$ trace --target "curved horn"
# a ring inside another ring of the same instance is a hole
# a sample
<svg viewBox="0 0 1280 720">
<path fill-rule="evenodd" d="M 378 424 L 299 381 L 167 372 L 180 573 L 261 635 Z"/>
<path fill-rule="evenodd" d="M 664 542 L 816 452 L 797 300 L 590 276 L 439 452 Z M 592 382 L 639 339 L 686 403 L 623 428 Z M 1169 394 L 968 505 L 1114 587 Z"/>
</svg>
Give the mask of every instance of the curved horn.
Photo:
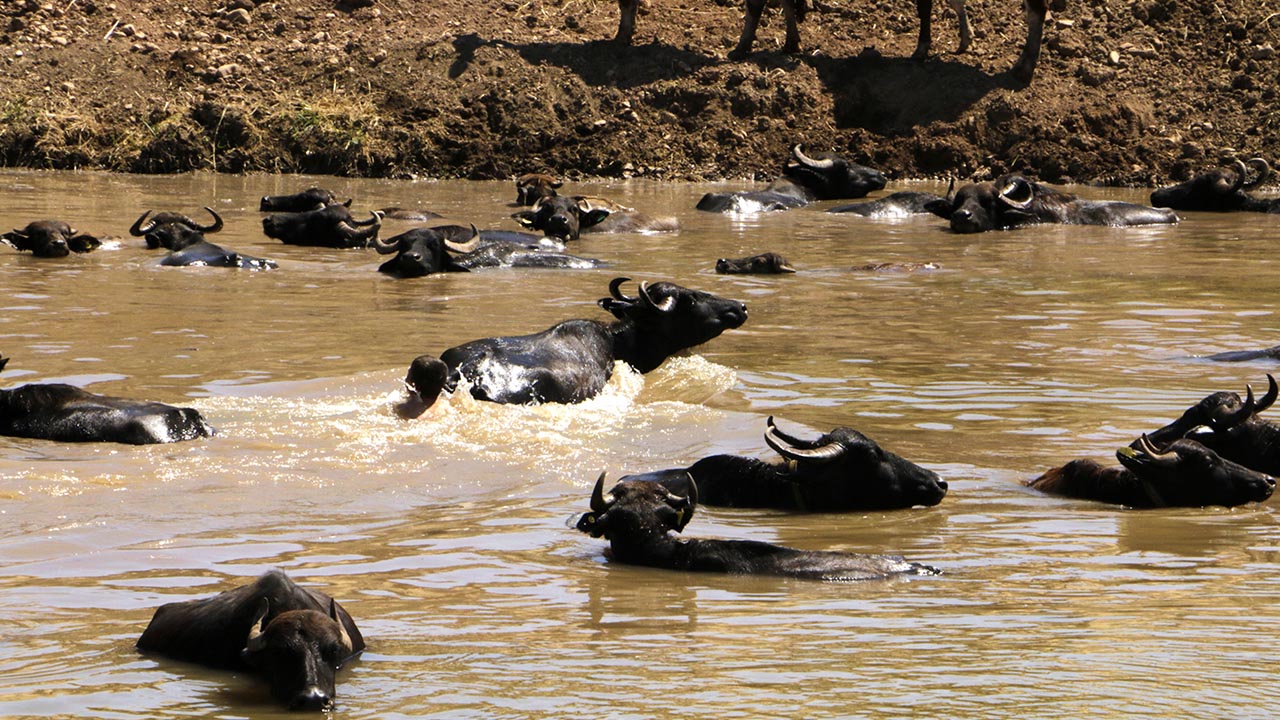
<svg viewBox="0 0 1280 720">
<path fill-rule="evenodd" d="M 639 292 L 640 298 L 643 304 L 652 309 L 662 313 L 671 313 L 675 308 L 675 297 L 667 297 L 661 304 L 655 302 L 648 293 L 647 283 L 641 283 L 639 286 Z"/>
<path fill-rule="evenodd" d="M 1028 207 L 1034 198 L 1034 192 L 1031 181 L 1019 176 L 1011 179 L 1007 185 L 999 191 L 998 198 L 1006 204 L 1019 209 Z"/>
<path fill-rule="evenodd" d="M 211 207 L 205 206 L 204 209 L 213 217 L 214 222 L 207 226 L 201 226 L 191 221 L 192 226 L 203 233 L 215 233 L 222 229 L 224 225 L 222 219 Z"/>
<path fill-rule="evenodd" d="M 252 651 L 259 649 L 265 641 L 263 640 L 264 622 L 266 616 L 269 612 L 270 606 L 270 602 L 267 597 L 263 597 L 260 601 L 246 639 L 245 649 Z"/>
<path fill-rule="evenodd" d="M 838 458 L 845 452 L 845 448 L 838 442 L 830 442 L 820 446 L 805 448 L 798 448 L 794 447 L 779 435 L 774 427 L 768 427 L 764 437 L 767 444 L 776 452 L 784 458 L 797 461 L 804 460 L 822 463 L 833 461 Z"/>
<path fill-rule="evenodd" d="M 347 221 L 340 221 L 337 227 L 340 233 L 349 239 L 358 240 L 367 240 L 376 237 L 381 224 L 380 216 L 373 211 L 371 220 L 363 222 Z"/>
<path fill-rule="evenodd" d="M 801 144 L 798 143 L 792 147 L 792 153 L 796 160 L 807 166 L 819 169 L 829 169 L 833 167 L 835 161 L 831 159 L 821 160 L 817 160 L 809 157 L 803 153 Z"/>
<path fill-rule="evenodd" d="M 950 178 L 946 195 L 946 200 L 949 202 L 953 201 L 955 196 L 955 192 L 956 180 L 954 176 Z"/>
<path fill-rule="evenodd" d="M 612 494 L 605 495 L 603 491 L 603 487 L 607 471 L 602 471 L 597 480 L 592 493 L 590 506 L 592 511 L 598 514 L 602 514 L 608 510 L 610 506 L 614 501 Z"/>
<path fill-rule="evenodd" d="M 152 231 L 155 227 L 156 223 L 152 222 L 143 226 L 144 220 L 150 215 L 151 211 L 147 210 L 134 222 L 129 231 L 132 236 L 139 237 L 143 236 Z"/>
<path fill-rule="evenodd" d="M 390 254 L 398 251 L 400 247 L 400 243 L 398 239 L 386 240 L 375 236 L 372 241 L 374 249 L 381 255 Z"/>
<path fill-rule="evenodd" d="M 1266 160 L 1260 157 L 1249 159 L 1246 164 L 1248 167 L 1257 169 L 1258 175 L 1254 180 L 1243 184 L 1241 189 L 1252 189 L 1264 183 L 1269 177 L 1271 170 L 1269 165 Z"/>
<path fill-rule="evenodd" d="M 462 254 L 470 253 L 476 249 L 480 242 L 480 233 L 474 224 L 471 224 L 472 234 L 471 239 L 465 243 L 456 243 L 445 238 L 444 243 L 448 249 L 454 252 Z"/>
<path fill-rule="evenodd" d="M 1241 189 L 1245 181 L 1247 173 L 1246 164 L 1237 159 L 1230 165 L 1236 171 L 1236 179 L 1227 192 L 1234 192 Z"/>
<path fill-rule="evenodd" d="M 332 598 L 330 600 L 329 617 L 337 623 L 340 631 L 340 641 L 346 655 L 350 655 L 354 650 L 353 643 L 344 623 L 339 615 L 336 600 Z"/>
<path fill-rule="evenodd" d="M 610 296 L 617 300 L 634 303 L 638 298 L 630 298 L 620 293 L 620 286 L 625 283 L 630 281 L 630 278 L 624 277 L 619 277 L 612 280 L 609 285 Z"/>
<path fill-rule="evenodd" d="M 1251 385 L 1246 385 L 1246 399 L 1239 409 L 1229 414 L 1211 419 L 1210 426 L 1216 431 L 1224 431 L 1232 428 L 1271 406 L 1280 394 L 1280 390 L 1273 376 L 1268 372 L 1267 376 L 1269 384 L 1268 389 L 1261 402 L 1256 401 Z"/>
<path fill-rule="evenodd" d="M 773 416 L 768 416 L 766 421 L 767 431 L 771 431 L 775 436 L 791 447 L 795 448 L 812 449 L 819 446 L 816 441 L 808 441 L 797 438 L 782 431 L 776 426 Z"/>
<path fill-rule="evenodd" d="M 1139 445 L 1142 452 L 1162 465 L 1174 464 L 1178 462 L 1178 457 L 1177 453 L 1173 451 L 1159 452 L 1152 446 L 1145 432 L 1139 439 Z"/>
<path fill-rule="evenodd" d="M 698 493 L 696 482 L 691 473 L 685 472 L 689 480 L 689 496 L 679 496 L 667 491 L 665 500 L 668 504 L 677 510 L 676 532 L 681 532 L 692 518 L 697 507 Z"/>
</svg>

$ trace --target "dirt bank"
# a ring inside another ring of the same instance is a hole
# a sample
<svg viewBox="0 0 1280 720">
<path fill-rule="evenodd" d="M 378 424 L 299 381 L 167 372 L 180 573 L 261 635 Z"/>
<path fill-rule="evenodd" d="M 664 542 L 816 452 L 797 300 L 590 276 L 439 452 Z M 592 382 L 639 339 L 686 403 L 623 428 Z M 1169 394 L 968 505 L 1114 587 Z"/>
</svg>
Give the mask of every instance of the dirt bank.
<svg viewBox="0 0 1280 720">
<path fill-rule="evenodd" d="M 1098 0 L 1057 6 L 1051 17 L 1040 67 L 1032 86 L 1022 89 L 1007 76 L 1025 32 L 1019 5 L 1011 0 L 969 0 L 976 47 L 957 56 L 954 15 L 935 7 L 935 59 L 909 61 L 915 41 L 914 3 L 903 0 L 823 0 L 802 25 L 803 55 L 783 55 L 781 14 L 769 10 L 754 55 L 739 63 L 725 59 L 740 30 L 741 4 L 727 0 L 651 0 L 641 14 L 634 48 L 612 44 L 618 6 L 606 0 L 380 0 L 259 2 L 255 0 L 9 0 L 1 9 L 0 162 L 10 166 L 164 172 L 196 170 L 334 173 L 343 175 L 502 178 L 533 169 L 585 175 L 699 179 L 771 175 L 793 142 L 834 150 L 884 169 L 891 177 L 990 174 L 1026 168 L 1046 180 L 1138 184 L 1162 183 L 1234 155 L 1280 158 L 1276 94 L 1280 84 L 1280 15 L 1270 4 L 1237 0 Z"/>
</svg>

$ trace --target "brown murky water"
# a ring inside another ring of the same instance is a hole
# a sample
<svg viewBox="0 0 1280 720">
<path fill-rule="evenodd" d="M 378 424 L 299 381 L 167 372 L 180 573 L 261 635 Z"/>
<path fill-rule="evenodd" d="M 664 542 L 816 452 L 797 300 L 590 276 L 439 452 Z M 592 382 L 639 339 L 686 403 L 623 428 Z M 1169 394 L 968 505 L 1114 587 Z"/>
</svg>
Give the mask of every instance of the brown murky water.
<svg viewBox="0 0 1280 720">
<path fill-rule="evenodd" d="M 1107 459 L 1139 432 L 1160 426 L 1209 391 L 1263 384 L 1272 363 L 1212 364 L 1194 356 L 1279 342 L 1275 216 L 1193 216 L 1177 227 L 1151 229 L 1041 228 L 979 236 L 953 236 L 933 217 L 880 222 L 808 210 L 736 219 L 692 210 L 705 186 L 624 183 L 586 188 L 648 211 L 678 214 L 684 229 L 668 236 L 586 236 L 575 251 L 612 262 L 604 271 L 491 271 L 398 281 L 379 275 L 375 253 L 284 247 L 261 236 L 256 197 L 320 183 L 356 200 L 355 207 L 420 206 L 483 227 L 513 229 L 510 184 L 216 176 L 147 177 L 2 171 L 0 227 L 50 216 L 123 239 L 92 255 L 42 261 L 0 247 L 0 351 L 12 358 L 3 385 L 64 379 L 100 392 L 195 405 L 222 433 L 211 440 L 143 448 L 0 439 L 0 717 L 266 717 L 277 712 L 262 686 L 248 679 L 138 655 L 132 645 L 159 603 L 219 592 L 275 566 L 338 597 L 358 620 L 370 649 L 340 675 L 337 715 L 349 717 L 533 718 L 590 717 L 1271 717 L 1280 700 L 1274 681 L 1280 613 L 1280 533 L 1272 503 L 1236 508 L 1137 512 L 1040 496 L 1019 483 L 1073 457 Z M 688 535 L 759 538 L 804 547 L 899 553 L 944 569 L 944 576 L 855 585 L 681 574 L 608 564 L 601 543 L 565 528 L 565 518 L 584 509 L 593 477 L 682 465 L 713 451 L 768 455 L 760 437 L 768 414 L 796 435 L 848 424 L 941 474 L 953 488 L 942 506 L 891 513 L 818 515 L 700 509 Z M 405 423 L 390 412 L 411 357 L 483 335 L 532 332 L 566 317 L 605 317 L 594 305 L 613 276 L 675 281 L 747 301 L 749 323 L 644 377 L 621 373 L 602 396 L 580 406 L 502 407 L 454 397 L 431 416 Z M 144 208 L 197 212 L 208 203 L 227 218 L 218 243 L 280 262 L 276 272 L 164 268 L 125 229 Z M 712 273 L 715 258 L 779 250 L 802 270 L 792 277 L 726 277 Z M 854 273 L 850 267 L 886 261 L 935 261 L 942 269 L 915 273 Z M 1082 191 L 1141 201 L 1146 193 Z"/>
</svg>

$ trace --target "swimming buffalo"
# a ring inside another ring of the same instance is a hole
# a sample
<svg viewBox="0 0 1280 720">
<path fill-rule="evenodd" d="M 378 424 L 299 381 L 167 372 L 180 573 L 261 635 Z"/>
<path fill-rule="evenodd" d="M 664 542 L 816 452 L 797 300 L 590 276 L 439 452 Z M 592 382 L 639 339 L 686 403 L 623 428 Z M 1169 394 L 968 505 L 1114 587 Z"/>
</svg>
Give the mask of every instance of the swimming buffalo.
<svg viewBox="0 0 1280 720">
<path fill-rule="evenodd" d="M 860 198 L 884 187 L 887 181 L 883 174 L 874 169 L 852 163 L 833 153 L 820 153 L 809 157 L 798 143 L 791 148 L 791 156 L 783 167 L 784 177 L 774 180 L 764 190 L 706 194 L 698 201 L 697 209 L 712 212 L 757 212 L 785 210 L 803 206 L 819 200 Z"/>
<path fill-rule="evenodd" d="M 928 211 L 949 220 L 952 231 L 959 233 L 973 233 L 1009 229 L 1043 223 L 1079 225 L 1099 225 L 1119 227 L 1178 223 L 1178 218 L 1172 210 L 1153 208 L 1126 202 L 1085 200 L 1031 180 L 1021 175 L 1013 174 L 1003 176 L 993 183 L 968 184 L 960 188 L 951 197 L 929 203 Z"/>
<path fill-rule="evenodd" d="M 606 494 L 603 490 L 605 474 L 601 473 L 592 492 L 590 511 L 577 518 L 574 528 L 597 538 L 609 539 L 611 559 L 622 563 L 686 571 L 782 576 L 829 581 L 852 581 L 882 579 L 902 575 L 938 575 L 938 569 L 908 561 L 897 555 L 866 555 L 838 552 L 800 550 L 752 540 L 676 539 L 671 533 L 681 533 L 692 517 L 699 501 L 697 484 L 690 480 L 688 494 L 675 495 L 660 483 L 642 480 L 621 481 Z"/>
<path fill-rule="evenodd" d="M 517 198 L 517 204 L 524 206 L 533 206 L 539 199 L 555 197 L 557 188 L 562 187 L 563 183 L 553 176 L 543 173 L 527 173 L 516 178 Z"/>
<path fill-rule="evenodd" d="M 1257 198 L 1245 192 L 1263 184 L 1270 175 L 1270 166 L 1263 158 L 1254 158 L 1246 162 L 1236 160 L 1231 165 L 1206 172 L 1180 184 L 1155 190 L 1151 195 L 1151 205 L 1185 211 L 1202 211 L 1219 212 L 1242 211 L 1270 213 L 1280 213 L 1280 198 Z M 1250 167 L 1256 171 L 1252 179 L 1247 178 Z"/>
<path fill-rule="evenodd" d="M 578 240 L 582 232 L 605 233 L 645 233 L 672 232 L 679 229 L 678 219 L 667 216 L 652 216 L 603 198 L 580 196 L 557 196 L 537 199 L 530 209 L 511 214 L 523 227 L 543 232 L 547 236 L 569 241 Z"/>
<path fill-rule="evenodd" d="M 624 296 L 618 288 L 630 278 L 616 278 L 609 284 L 610 296 L 597 303 L 618 319 L 610 324 L 595 320 L 566 320 L 538 333 L 522 336 L 479 339 L 447 350 L 439 356 L 450 370 L 446 389 L 452 391 L 463 378 L 469 383 L 472 397 L 500 403 L 578 403 L 599 394 L 611 376 L 615 361 L 625 362 L 641 373 L 648 373 L 662 364 L 669 355 L 705 342 L 730 329 L 741 326 L 748 318 L 745 304 L 666 282 L 640 284 L 637 298 Z M 420 398 L 429 406 L 437 398 L 424 396 Z"/>
<path fill-rule="evenodd" d="M 418 277 L 441 272 L 465 272 L 475 269 L 498 267 L 589 269 L 603 265 L 602 261 L 566 254 L 543 246 L 535 235 L 513 240 L 507 238 L 517 234 L 500 231 L 495 235 L 454 225 L 431 228 L 415 228 L 387 240 L 374 240 L 374 246 L 379 254 L 397 254 L 379 267 L 379 271 L 400 278 Z"/>
<path fill-rule="evenodd" d="M 880 199 L 836 206 L 831 208 L 826 212 L 848 214 L 871 218 L 899 218 L 917 214 L 930 214 L 931 204 L 946 199 L 933 193 L 913 191 L 899 191 Z"/>
<path fill-rule="evenodd" d="M 65 257 L 72 252 L 85 253 L 95 250 L 101 245 L 100 238 L 81 233 L 65 222 L 56 220 L 42 220 L 29 223 L 23 230 L 15 229 L 0 235 L 0 239 L 20 251 L 30 251 L 35 257 L 50 258 Z"/>
<path fill-rule="evenodd" d="M 159 246 L 171 251 L 159 264 L 163 266 L 199 266 L 240 268 L 260 270 L 273 269 L 279 267 L 274 261 L 238 253 L 208 241 L 201 230 L 183 222 L 172 222 L 163 224 L 149 224 L 146 233 L 149 242 L 156 242 Z M 145 212 L 139 223 L 146 217 Z"/>
<path fill-rule="evenodd" d="M 275 698 L 295 710 L 322 710 L 331 708 L 336 695 L 335 678 L 337 668 L 365 649 L 365 642 L 351 615 L 327 594 L 299 586 L 280 570 L 272 570 L 261 576 L 255 582 L 208 598 L 169 603 L 159 608 L 137 642 L 137 649 L 215 668 L 248 671 L 267 681 Z"/>
<path fill-rule="evenodd" d="M 314 187 L 290 195 L 264 196 L 260 199 L 259 211 L 264 212 L 303 212 L 322 209 L 326 206 L 338 202 L 336 197 L 331 191 L 321 188 Z"/>
<path fill-rule="evenodd" d="M 1138 447 L 1123 447 L 1116 452 L 1122 467 L 1106 467 L 1087 459 L 1073 461 L 1064 466 L 1049 471 L 1027 484 L 1031 487 L 1049 493 L 1073 498 L 1093 500 L 1136 508 L 1230 506 L 1267 500 L 1275 489 L 1275 481 L 1272 477 L 1221 457 L 1211 449 L 1196 441 L 1184 439 L 1175 440 L 1159 449 L 1144 435 L 1137 442 Z"/>
<path fill-rule="evenodd" d="M 1223 458 L 1270 475 L 1280 474 L 1280 427 L 1258 416 L 1272 406 L 1280 392 L 1274 377 L 1268 373 L 1268 390 L 1260 400 L 1256 399 L 1251 386 L 1246 385 L 1246 396 L 1243 400 L 1236 392 L 1213 392 L 1188 409 L 1176 420 L 1149 434 L 1152 443 L 1162 444 L 1183 438 L 1192 439 L 1206 446 Z"/>
<path fill-rule="evenodd" d="M 203 225 L 181 213 L 163 212 L 152 215 L 150 210 L 146 211 L 134 222 L 129 231 L 132 236 L 143 237 L 149 249 L 167 248 L 172 249 L 183 242 L 182 238 L 190 235 L 184 231 L 195 231 L 201 234 L 213 234 L 223 229 L 224 224 L 222 218 L 210 207 L 203 208 L 213 217 L 213 222 L 207 225 Z"/>
<path fill-rule="evenodd" d="M 715 271 L 720 274 L 784 274 L 795 273 L 796 271 L 783 256 L 773 252 L 767 252 L 742 258 L 721 258 L 716 261 Z"/>
<path fill-rule="evenodd" d="M 840 426 L 814 440 L 802 440 L 780 431 L 770 416 L 766 422 L 765 441 L 782 459 L 778 462 L 767 462 L 754 458 L 729 455 L 716 455 L 703 458 L 686 468 L 625 477 L 621 480 L 651 480 L 660 482 L 675 494 L 688 495 L 690 482 L 696 482 L 701 502 L 708 505 L 821 512 L 900 509 L 919 505 L 930 506 L 940 503 L 947 493 L 947 484 L 934 473 L 884 449 L 858 431 Z"/>
<path fill-rule="evenodd" d="M 24 385 L 0 391 L 0 435 L 68 442 L 113 442 L 129 444 L 167 443 L 211 436 L 214 432 L 197 410 L 164 404 L 98 395 L 68 384 L 46 383 Z M 8 358 L 0 357 L 0 371 L 7 365 Z"/>
<path fill-rule="evenodd" d="M 319 209 L 302 212 L 287 212 L 267 216 L 262 220 L 264 234 L 268 237 L 277 239 L 286 244 L 346 249 L 351 248 L 364 248 L 370 246 L 376 237 L 381 225 L 381 219 L 377 213 L 371 213 L 372 217 L 365 221 L 355 221 L 346 205 L 333 203 Z"/>
</svg>

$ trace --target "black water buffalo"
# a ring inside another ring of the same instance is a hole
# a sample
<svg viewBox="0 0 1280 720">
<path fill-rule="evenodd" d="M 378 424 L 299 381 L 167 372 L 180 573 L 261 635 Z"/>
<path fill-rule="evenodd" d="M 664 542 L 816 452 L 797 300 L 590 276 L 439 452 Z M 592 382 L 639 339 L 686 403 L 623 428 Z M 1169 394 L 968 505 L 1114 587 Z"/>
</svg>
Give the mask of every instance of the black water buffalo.
<svg viewBox="0 0 1280 720">
<path fill-rule="evenodd" d="M 975 233 L 1016 228 L 1041 223 L 1080 225 L 1099 225 L 1119 227 L 1178 223 L 1178 218 L 1172 210 L 1154 208 L 1125 202 L 1086 200 L 1033 181 L 1021 175 L 1013 174 L 1003 176 L 993 183 L 968 184 L 962 187 L 951 197 L 929 203 L 930 212 L 949 220 L 951 229 L 958 233 Z"/>
<path fill-rule="evenodd" d="M 42 220 L 29 223 L 23 230 L 15 229 L 0 235 L 0 239 L 20 251 L 30 251 L 35 257 L 50 258 L 65 257 L 72 252 L 85 253 L 93 251 L 102 244 L 99 238 L 79 232 L 65 222 L 56 220 Z"/>
<path fill-rule="evenodd" d="M 447 350 L 439 356 L 451 371 L 445 388 L 452 391 L 464 377 L 470 384 L 470 394 L 478 399 L 502 403 L 578 403 L 599 394 L 611 376 L 615 361 L 625 362 L 641 373 L 651 372 L 674 353 L 706 342 L 727 330 L 741 326 L 748 318 L 745 304 L 665 282 L 640 284 L 638 297 L 623 296 L 618 288 L 630 279 L 617 277 L 609 285 L 611 297 L 599 300 L 599 305 L 618 319 L 612 324 L 594 320 L 566 320 L 538 333 L 522 336 L 479 339 Z M 422 397 L 430 405 L 436 398 Z"/>
<path fill-rule="evenodd" d="M 775 252 L 767 252 L 742 258 L 721 258 L 716 261 L 715 271 L 720 274 L 782 274 L 795 273 L 796 269 L 790 265 L 784 257 Z"/>
<path fill-rule="evenodd" d="M 260 201 L 259 210 L 263 212 L 303 212 L 322 209 L 328 205 L 338 203 L 337 198 L 331 191 L 317 187 L 313 187 L 291 195 L 263 196 Z"/>
<path fill-rule="evenodd" d="M 526 173 L 516 178 L 517 204 L 524 206 L 533 206 L 539 199 L 556 197 L 556 191 L 564 184 L 552 175 L 541 173 Z"/>
<path fill-rule="evenodd" d="M 1273 376 L 1268 374 L 1268 389 L 1261 400 L 1256 400 L 1251 386 L 1246 386 L 1246 397 L 1243 401 L 1236 392 L 1213 392 L 1188 409 L 1176 420 L 1149 434 L 1151 441 L 1159 445 L 1183 438 L 1192 439 L 1206 446 L 1225 459 L 1273 476 L 1280 473 L 1280 427 L 1258 416 L 1274 404 L 1280 391 Z"/>
<path fill-rule="evenodd" d="M 1258 360 L 1275 360 L 1280 359 L 1280 344 L 1268 348 L 1249 350 L 1227 351 L 1204 356 L 1203 359 L 1219 362 L 1244 362 Z"/>
<path fill-rule="evenodd" d="M 137 642 L 137 649 L 215 668 L 248 671 L 266 680 L 276 698 L 291 709 L 320 710 L 331 708 L 335 697 L 335 676 L 337 668 L 365 649 L 365 641 L 349 613 L 327 594 L 299 586 L 278 569 L 264 574 L 254 582 L 209 598 L 169 603 L 159 608 Z"/>
<path fill-rule="evenodd" d="M 185 242 L 190 243 L 188 230 L 204 234 L 213 234 L 223 229 L 224 225 L 222 218 L 210 207 L 204 207 L 213 216 L 213 222 L 207 225 L 202 225 L 182 213 L 162 212 L 152 215 L 150 210 L 144 212 L 131 226 L 129 232 L 133 237 L 143 237 L 149 249 L 167 248 L 171 249 Z"/>
<path fill-rule="evenodd" d="M 68 442 L 113 442 L 129 444 L 167 443 L 211 436 L 215 432 L 197 410 L 158 403 L 98 395 L 68 384 L 45 383 L 24 385 L 0 391 L 0 435 Z M 0 356 L 0 370 L 4 369 L 9 359 Z"/>
<path fill-rule="evenodd" d="M 1175 440 L 1159 451 L 1144 434 L 1137 442 L 1138 447 L 1123 447 L 1116 452 L 1122 467 L 1104 467 L 1090 459 L 1076 460 L 1054 469 L 1027 483 L 1029 487 L 1048 493 L 1074 498 L 1093 500 L 1137 508 L 1224 506 L 1228 507 L 1267 500 L 1275 489 L 1275 480 L 1270 476 L 1223 458 L 1200 442 L 1184 439 Z"/>
<path fill-rule="evenodd" d="M 668 216 L 652 216 L 603 198 L 580 196 L 556 196 L 537 199 L 530 209 L 515 212 L 510 216 L 526 228 L 540 231 L 548 236 L 568 241 L 577 240 L 582 232 L 605 233 L 645 233 L 672 232 L 679 229 L 678 219 Z"/>
<path fill-rule="evenodd" d="M 172 252 L 159 262 L 163 266 L 187 267 L 192 266 L 225 267 L 259 270 L 275 269 L 279 266 L 274 261 L 238 253 L 208 241 L 202 231 L 182 222 L 175 222 L 155 226 L 146 233 L 149 243 L 153 241 Z M 145 212 L 139 223 L 146 217 Z"/>
<path fill-rule="evenodd" d="M 677 495 L 689 495 L 691 482 L 696 482 L 701 502 L 707 505 L 820 512 L 900 509 L 919 505 L 930 506 L 940 503 L 947 493 L 947 484 L 934 473 L 884 449 L 859 432 L 841 426 L 815 440 L 801 440 L 780 431 L 770 416 L 766 423 L 765 442 L 781 456 L 782 462 L 767 462 L 754 458 L 720 454 L 700 459 L 690 467 L 629 476 L 620 480 L 647 480 L 659 482 Z"/>
<path fill-rule="evenodd" d="M 374 240 L 374 246 L 379 254 L 397 254 L 379 267 L 379 271 L 400 278 L 418 277 L 441 272 L 466 272 L 476 269 L 495 267 L 514 267 L 560 269 L 589 269 L 603 266 L 602 261 L 566 254 L 541 245 L 535 235 L 515 242 L 507 237 L 512 234 L 499 231 L 497 236 L 486 236 L 486 232 L 451 225 L 432 228 L 415 228 L 387 240 Z"/>
<path fill-rule="evenodd" d="M 377 213 L 371 213 L 372 217 L 365 221 L 355 221 L 346 205 L 334 203 L 317 210 L 301 212 L 287 212 L 267 216 L 262 220 L 264 234 L 268 237 L 279 240 L 286 244 L 347 249 L 369 247 L 376 237 L 381 225 L 381 219 Z"/>
<path fill-rule="evenodd" d="M 935 262 L 881 262 L 879 263 L 868 263 L 850 268 L 851 271 L 858 272 L 891 273 L 909 273 L 913 272 L 938 270 L 941 266 Z"/>
<path fill-rule="evenodd" d="M 1245 192 L 1260 186 L 1270 175 L 1270 165 L 1263 158 L 1253 158 L 1246 163 L 1238 160 L 1231 165 L 1206 172 L 1180 184 L 1155 190 L 1151 195 L 1151 205 L 1185 211 L 1202 211 L 1219 212 L 1242 211 L 1270 213 L 1280 213 L 1280 198 L 1256 198 Z M 1248 168 L 1256 169 L 1256 175 L 1251 181 L 1248 177 Z"/>
<path fill-rule="evenodd" d="M 677 570 L 737 574 L 771 575 L 830 581 L 853 581 L 883 579 L 901 575 L 931 575 L 939 573 L 938 569 L 908 561 L 897 555 L 866 555 L 838 552 L 801 550 L 751 540 L 677 539 L 671 533 L 681 533 L 692 517 L 699 501 L 697 484 L 691 481 L 687 495 L 675 495 L 660 483 L 642 480 L 621 481 L 606 494 L 603 490 L 605 474 L 601 473 L 592 492 L 590 511 L 577 518 L 574 527 L 584 533 L 609 540 L 611 557 L 618 562 Z"/>
<path fill-rule="evenodd" d="M 420 356 L 412 361 L 403 382 L 408 392 L 407 397 L 394 406 L 395 413 L 402 419 L 412 419 L 420 416 L 433 405 L 435 401 L 446 386 L 451 370 L 442 360 L 429 356 Z"/>
<path fill-rule="evenodd" d="M 931 214 L 931 203 L 946 201 L 944 197 L 932 193 L 913 191 L 900 191 L 876 200 L 842 205 L 831 208 L 826 212 L 848 214 L 871 218 L 898 218 L 916 214 Z"/>
<path fill-rule="evenodd" d="M 785 210 L 803 206 L 819 200 L 860 198 L 884 187 L 887 181 L 884 175 L 875 169 L 851 163 L 839 156 L 831 153 L 818 153 L 814 158 L 804 153 L 801 146 L 797 144 L 791 148 L 791 156 L 783 167 L 783 177 L 774 180 L 764 190 L 706 194 L 698 201 L 697 209 L 710 212 L 757 212 Z"/>
</svg>

